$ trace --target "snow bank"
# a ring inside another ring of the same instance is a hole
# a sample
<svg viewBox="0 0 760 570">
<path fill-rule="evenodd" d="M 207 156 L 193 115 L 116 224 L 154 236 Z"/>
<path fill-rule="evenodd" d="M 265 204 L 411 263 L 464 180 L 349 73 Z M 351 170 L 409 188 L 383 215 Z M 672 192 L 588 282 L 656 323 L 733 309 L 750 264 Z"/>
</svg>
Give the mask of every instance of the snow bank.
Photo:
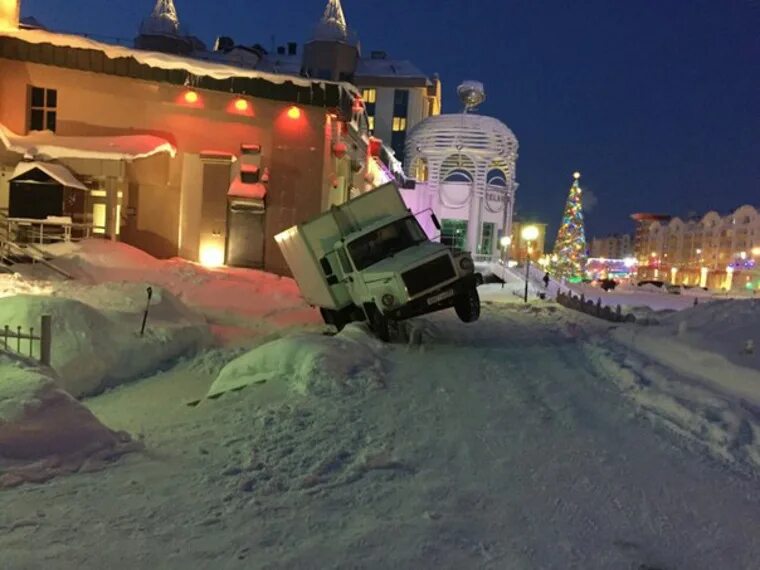
<svg viewBox="0 0 760 570">
<path fill-rule="evenodd" d="M 207 394 L 211 397 L 250 385 L 270 381 L 286 383 L 289 389 L 300 394 L 327 389 L 337 386 L 348 388 L 352 385 L 360 384 L 364 385 L 382 383 L 382 356 L 383 344 L 375 339 L 360 325 L 349 325 L 339 335 L 298 334 L 279 339 L 256 348 L 233 361 L 223 368 Z"/>
<path fill-rule="evenodd" d="M 126 244 L 97 239 L 92 239 L 74 244 L 62 244 L 49 249 L 57 257 L 56 264 L 82 282 L 93 284 L 121 282 L 142 283 L 148 282 L 162 287 L 174 294 L 182 303 L 205 316 L 219 336 L 261 336 L 285 329 L 307 325 L 322 325 L 320 314 L 304 301 L 294 280 L 256 270 L 228 268 L 209 269 L 183 259 L 158 260 L 146 253 Z M 77 286 L 69 282 L 58 282 L 54 288 L 67 296 L 71 288 Z M 29 266 L 19 270 L 29 277 L 39 277 L 39 267 Z"/>
<path fill-rule="evenodd" d="M 42 482 L 58 474 L 99 468 L 123 454 L 137 448 L 126 433 L 109 430 L 85 407 L 58 386 L 50 371 L 35 367 L 33 363 L 0 351 L 0 488 L 12 487 L 25 482 Z"/>
<path fill-rule="evenodd" d="M 760 357 L 754 348 L 760 340 L 760 300 L 726 300 L 707 303 L 662 317 L 657 327 L 621 327 L 611 332 L 610 339 L 598 340 L 592 349 L 593 359 L 643 411 L 681 436 L 707 447 L 718 457 L 735 462 L 760 468 Z"/>
<path fill-rule="evenodd" d="M 71 297 L 28 295 L 19 295 L 0 299 L 0 322 L 27 330 L 33 326 L 38 332 L 42 315 L 50 315 L 52 319 L 52 366 L 59 374 L 61 387 L 76 397 L 94 394 L 104 389 L 153 371 L 162 364 L 194 349 L 209 340 L 206 324 L 195 317 L 167 292 L 158 290 L 154 293 L 153 312 L 144 336 L 139 334 L 146 297 L 143 287 L 125 286 L 103 286 L 89 289 L 75 288 L 69 291 Z M 21 350 L 28 354 L 28 341 L 22 341 Z M 36 344 L 35 355 L 40 350 Z"/>
</svg>

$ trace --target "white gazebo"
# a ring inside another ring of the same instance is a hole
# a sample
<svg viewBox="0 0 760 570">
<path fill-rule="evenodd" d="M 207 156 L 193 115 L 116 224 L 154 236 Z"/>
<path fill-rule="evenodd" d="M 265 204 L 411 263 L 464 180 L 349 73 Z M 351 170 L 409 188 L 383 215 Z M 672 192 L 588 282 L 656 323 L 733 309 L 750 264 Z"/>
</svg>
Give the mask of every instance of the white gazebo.
<svg viewBox="0 0 760 570">
<path fill-rule="evenodd" d="M 468 82 L 459 87 L 459 94 L 466 107 L 463 113 L 429 117 L 420 123 L 409 133 L 405 151 L 405 163 L 408 176 L 417 181 L 415 189 L 401 190 L 408 207 L 416 213 L 432 210 L 441 222 L 440 241 L 469 251 L 483 259 L 497 256 L 501 236 L 510 235 L 516 188 L 515 170 L 518 153 L 518 141 L 510 129 L 497 119 L 472 113 L 473 108 L 485 99 L 480 83 Z M 439 233 L 430 220 L 430 215 L 420 215 L 419 220 L 430 237 L 436 237 Z"/>
</svg>

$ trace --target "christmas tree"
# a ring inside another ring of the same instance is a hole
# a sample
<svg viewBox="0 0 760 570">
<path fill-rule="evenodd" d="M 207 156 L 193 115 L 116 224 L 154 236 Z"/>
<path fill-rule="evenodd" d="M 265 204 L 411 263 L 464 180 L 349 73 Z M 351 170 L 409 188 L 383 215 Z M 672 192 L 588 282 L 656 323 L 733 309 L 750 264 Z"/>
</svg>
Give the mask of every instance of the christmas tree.
<svg viewBox="0 0 760 570">
<path fill-rule="evenodd" d="M 563 277 L 567 279 L 580 279 L 584 274 L 587 256 L 582 206 L 582 190 L 579 184 L 580 172 L 575 172 L 574 181 L 569 193 L 564 212 L 562 223 L 559 229 L 554 248 L 554 254 L 552 258 L 553 271 L 557 277 Z"/>
</svg>

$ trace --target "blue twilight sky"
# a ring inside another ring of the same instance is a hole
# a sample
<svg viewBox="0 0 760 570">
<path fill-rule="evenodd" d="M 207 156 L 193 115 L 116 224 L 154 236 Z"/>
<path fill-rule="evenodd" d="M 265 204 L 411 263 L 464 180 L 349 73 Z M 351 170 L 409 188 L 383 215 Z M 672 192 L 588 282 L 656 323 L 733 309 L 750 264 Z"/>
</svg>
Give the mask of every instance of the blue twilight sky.
<svg viewBox="0 0 760 570">
<path fill-rule="evenodd" d="M 521 144 L 517 168 L 519 213 L 548 222 L 552 232 L 557 229 L 574 169 L 583 172 L 582 185 L 596 204 L 586 212 L 587 232 L 592 235 L 633 229 L 627 217 L 636 210 L 682 214 L 714 208 L 725 212 L 745 202 L 760 206 L 760 0 L 342 0 L 349 26 L 358 34 L 365 52 L 379 48 L 398 58 L 408 58 L 429 74 L 438 72 L 443 80 L 445 112 L 458 112 L 455 88 L 464 78 L 484 81 L 488 97 L 480 112 L 498 117 L 513 129 Z M 245 43 L 303 42 L 320 16 L 327 0 L 174 0 L 183 26 L 210 44 L 220 33 Z M 22 0 L 22 15 L 33 15 L 52 29 L 132 38 L 142 17 L 150 12 L 155 0 Z"/>
</svg>

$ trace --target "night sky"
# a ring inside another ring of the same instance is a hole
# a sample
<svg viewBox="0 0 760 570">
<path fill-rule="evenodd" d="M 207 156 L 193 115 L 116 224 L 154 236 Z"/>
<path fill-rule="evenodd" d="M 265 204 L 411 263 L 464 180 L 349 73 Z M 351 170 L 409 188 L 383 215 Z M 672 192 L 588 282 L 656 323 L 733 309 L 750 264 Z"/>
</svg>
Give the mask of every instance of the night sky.
<svg viewBox="0 0 760 570">
<path fill-rule="evenodd" d="M 552 233 L 556 230 L 575 169 L 584 173 L 581 182 L 594 206 L 586 208 L 587 232 L 592 235 L 633 230 L 628 215 L 636 211 L 657 211 L 682 215 L 714 209 L 726 212 L 746 202 L 760 207 L 760 0 L 343 0 L 349 26 L 359 35 L 365 53 L 380 48 L 393 57 L 410 59 L 429 75 L 437 71 L 443 80 L 445 113 L 459 111 L 455 88 L 464 78 L 483 81 L 489 98 L 479 111 L 500 118 L 515 132 L 521 144 L 517 168 L 519 213 L 550 223 Z M 230 35 L 240 43 L 270 45 L 305 39 L 322 13 L 326 0 L 174 0 L 184 28 L 211 45 L 216 35 Z M 141 19 L 150 12 L 155 0 L 22 0 L 22 16 L 33 15 L 51 29 L 133 38 Z"/>
</svg>

